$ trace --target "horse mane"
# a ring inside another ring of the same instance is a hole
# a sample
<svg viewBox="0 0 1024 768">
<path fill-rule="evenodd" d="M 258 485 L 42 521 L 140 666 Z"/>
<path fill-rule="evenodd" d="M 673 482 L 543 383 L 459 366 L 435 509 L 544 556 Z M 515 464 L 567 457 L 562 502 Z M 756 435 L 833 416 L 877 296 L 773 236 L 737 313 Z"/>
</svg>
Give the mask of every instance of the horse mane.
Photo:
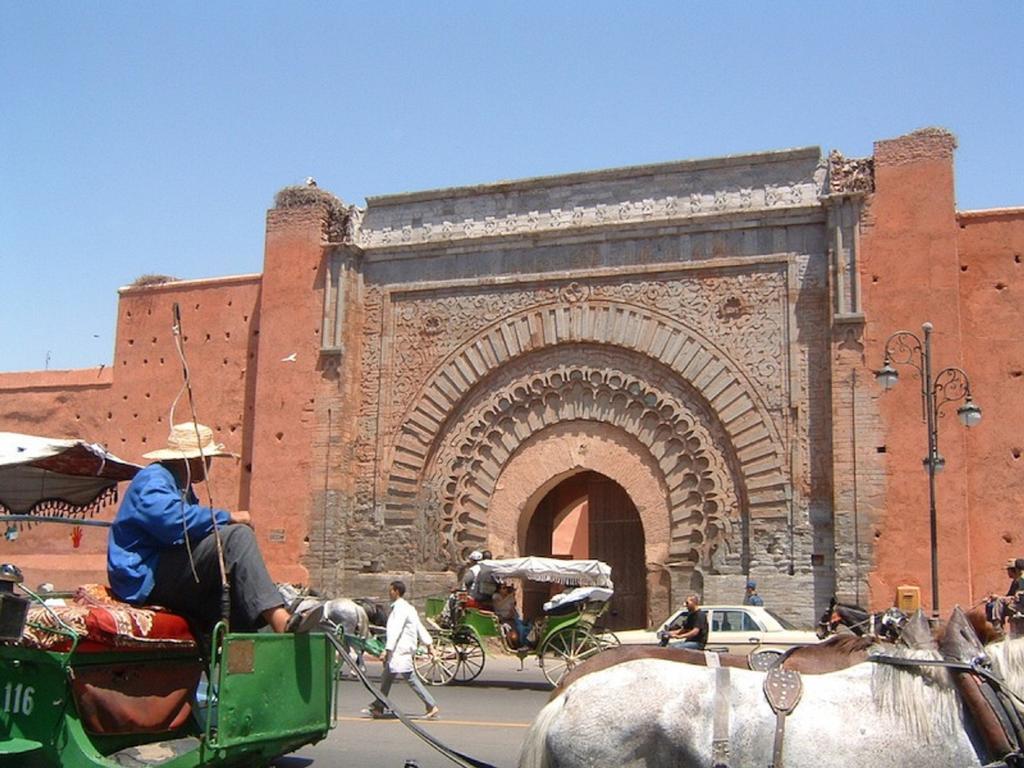
<svg viewBox="0 0 1024 768">
<path fill-rule="evenodd" d="M 1013 638 L 994 643 L 987 650 L 992 661 L 994 670 L 1003 677 L 1010 690 L 1019 691 L 1024 687 L 1024 638 Z"/>
<path fill-rule="evenodd" d="M 874 699 L 879 708 L 905 721 L 909 732 L 927 742 L 938 742 L 960 725 L 962 718 L 961 705 L 948 670 L 939 666 L 905 667 L 876 662 L 872 668 L 871 687 Z M 941 654 L 935 650 L 906 648 L 898 646 L 886 646 L 886 655 L 908 659 L 941 660 Z"/>
<path fill-rule="evenodd" d="M 1002 628 L 989 622 L 986 616 L 984 605 L 979 605 L 971 608 L 965 612 L 966 617 L 979 639 L 982 645 L 986 645 L 1007 639 Z M 940 645 L 948 626 L 948 621 L 942 621 L 936 626 L 934 634 L 936 640 Z"/>
<path fill-rule="evenodd" d="M 869 611 L 859 605 L 846 603 L 837 602 L 832 610 L 844 615 L 844 618 L 858 622 L 865 622 L 870 618 L 871 614 Z"/>
</svg>

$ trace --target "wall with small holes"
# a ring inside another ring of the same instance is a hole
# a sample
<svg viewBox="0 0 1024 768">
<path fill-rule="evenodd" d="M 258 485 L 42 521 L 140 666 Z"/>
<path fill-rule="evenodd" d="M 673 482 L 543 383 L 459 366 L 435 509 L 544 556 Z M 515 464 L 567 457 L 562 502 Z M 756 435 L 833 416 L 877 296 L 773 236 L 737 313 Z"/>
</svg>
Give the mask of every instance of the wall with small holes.
<svg viewBox="0 0 1024 768">
<path fill-rule="evenodd" d="M 932 606 L 928 475 L 922 465 L 929 441 L 921 401 L 921 378 L 913 366 L 899 366 L 900 382 L 885 394 L 872 380 L 871 371 L 882 366 L 886 341 L 897 331 L 910 331 L 923 338 L 922 323 L 932 322 L 932 376 L 949 367 L 961 368 L 968 374 L 974 399 L 985 414 L 980 425 L 969 431 L 960 424 L 955 411 L 962 401 L 946 403 L 938 421 L 939 451 L 947 463 L 935 480 L 940 613 L 947 614 L 956 603 L 966 608 L 983 600 L 989 592 L 1004 593 L 1008 583 L 1003 565 L 1006 559 L 1024 556 L 1020 519 L 1024 496 L 1024 442 L 1021 438 L 1024 386 L 1024 304 L 1017 293 L 1024 270 L 1024 208 L 961 213 L 956 210 L 953 165 L 956 137 L 942 129 L 927 129 L 874 145 L 875 189 L 867 203 L 861 225 L 865 387 L 872 392 L 857 432 L 860 439 L 858 473 L 862 545 L 874 545 L 875 553 L 869 581 L 871 605 L 880 608 L 893 604 L 897 585 L 919 585 L 924 607 Z M 843 425 L 836 419 L 837 442 L 841 441 Z"/>
<path fill-rule="evenodd" d="M 212 427 L 217 439 L 243 458 L 217 460 L 208 486 L 196 489 L 204 503 L 211 498 L 215 506 L 235 509 L 247 506 L 251 446 L 243 439 L 252 416 L 251 402 L 259 331 L 257 317 L 260 276 L 247 276 L 222 279 L 173 282 L 162 285 L 121 289 L 113 364 L 91 369 L 0 374 L 0 430 L 100 441 L 119 458 L 145 464 L 144 453 L 166 445 L 174 402 L 173 422 L 189 421 L 191 410 L 188 393 L 183 390 L 183 366 L 174 341 L 172 308 L 177 302 L 181 313 L 182 344 L 189 367 L 195 411 L 200 421 Z M 32 585 L 47 581 L 66 588 L 82 582 L 106 582 L 106 528 L 83 526 L 77 548 L 73 542 L 71 525 L 40 525 L 21 529 L 17 543 L 0 542 L 0 552 L 9 548 Z M 112 520 L 116 507 L 109 506 L 95 519 Z"/>
</svg>

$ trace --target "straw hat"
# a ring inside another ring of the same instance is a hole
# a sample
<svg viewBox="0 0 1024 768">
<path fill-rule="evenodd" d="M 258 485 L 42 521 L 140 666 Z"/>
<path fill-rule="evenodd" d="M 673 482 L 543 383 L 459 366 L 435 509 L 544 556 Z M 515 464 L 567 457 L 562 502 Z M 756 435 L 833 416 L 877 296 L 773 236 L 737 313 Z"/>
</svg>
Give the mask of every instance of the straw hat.
<svg viewBox="0 0 1024 768">
<path fill-rule="evenodd" d="M 172 426 L 168 439 L 168 444 L 166 448 L 156 450 L 143 454 L 144 458 L 158 460 L 183 460 L 201 457 L 227 456 L 238 458 L 237 454 L 227 451 L 222 444 L 215 442 L 212 430 L 206 425 L 190 422 Z"/>
</svg>

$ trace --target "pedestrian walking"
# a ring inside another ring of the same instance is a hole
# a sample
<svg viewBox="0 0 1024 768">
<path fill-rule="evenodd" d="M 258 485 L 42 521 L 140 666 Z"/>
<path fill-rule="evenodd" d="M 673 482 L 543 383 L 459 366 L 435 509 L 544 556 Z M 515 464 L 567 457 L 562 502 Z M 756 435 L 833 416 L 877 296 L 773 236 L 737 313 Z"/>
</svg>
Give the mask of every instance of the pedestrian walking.
<svg viewBox="0 0 1024 768">
<path fill-rule="evenodd" d="M 384 662 L 381 683 L 381 691 L 384 696 L 388 695 L 395 679 L 406 680 L 425 706 L 424 718 L 435 719 L 440 715 L 435 701 L 414 673 L 413 658 L 419 643 L 426 645 L 430 653 L 434 652 L 430 635 L 423 626 L 416 610 L 404 597 L 407 589 L 403 581 L 395 580 L 389 586 L 389 596 L 392 601 L 392 608 L 387 621 L 385 653 L 381 656 Z M 366 710 L 373 717 L 385 717 L 384 709 L 380 701 L 373 701 Z"/>
</svg>

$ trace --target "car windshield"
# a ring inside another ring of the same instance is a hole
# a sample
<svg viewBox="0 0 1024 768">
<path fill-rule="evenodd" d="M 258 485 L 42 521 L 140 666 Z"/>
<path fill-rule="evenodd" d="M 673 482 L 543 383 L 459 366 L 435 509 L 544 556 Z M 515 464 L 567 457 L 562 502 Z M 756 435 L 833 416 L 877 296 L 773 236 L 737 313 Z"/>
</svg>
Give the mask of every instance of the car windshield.
<svg viewBox="0 0 1024 768">
<path fill-rule="evenodd" d="M 784 629 L 789 630 L 797 630 L 797 627 L 790 622 L 773 611 L 765 609 L 767 613 L 779 623 Z"/>
</svg>

